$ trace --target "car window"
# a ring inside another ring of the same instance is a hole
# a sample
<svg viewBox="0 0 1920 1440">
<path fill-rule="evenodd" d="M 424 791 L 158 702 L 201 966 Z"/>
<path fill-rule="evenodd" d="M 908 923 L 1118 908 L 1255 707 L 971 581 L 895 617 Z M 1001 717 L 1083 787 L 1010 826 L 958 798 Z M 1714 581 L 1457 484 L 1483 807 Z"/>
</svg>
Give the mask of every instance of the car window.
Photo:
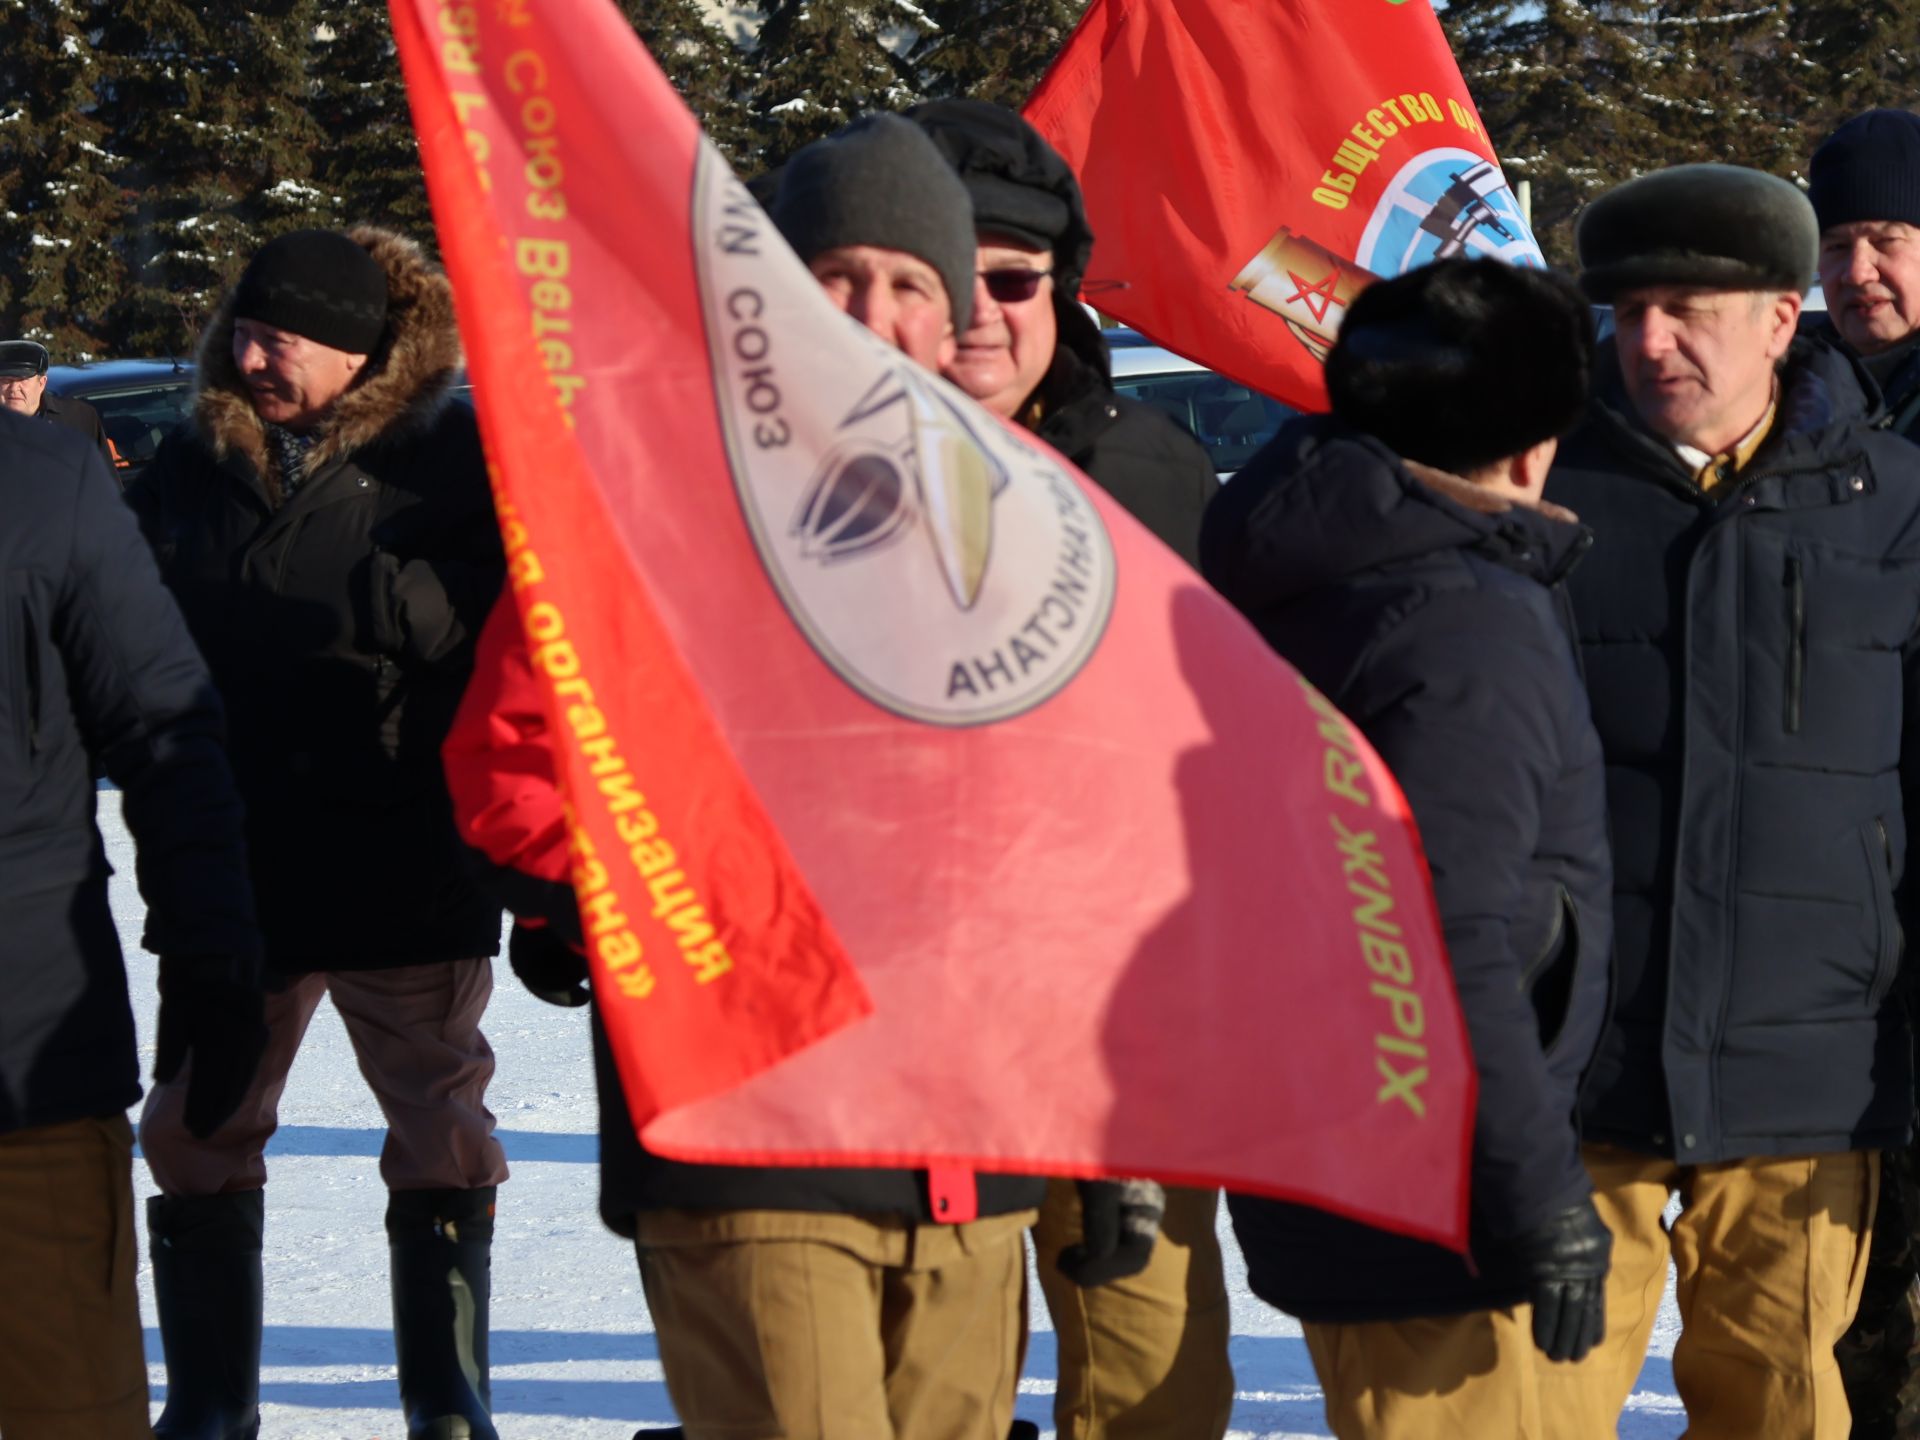
<svg viewBox="0 0 1920 1440">
<path fill-rule="evenodd" d="M 152 459 L 164 437 L 187 415 L 191 398 L 191 385 L 185 377 L 178 381 L 86 395 L 86 401 L 99 413 L 104 431 L 127 466 L 140 467 Z"/>
<path fill-rule="evenodd" d="M 1195 436 L 1208 451 L 1215 470 L 1223 474 L 1239 470 L 1294 412 L 1289 407 L 1219 375 L 1207 372 L 1177 372 L 1114 377 L 1115 388 L 1121 393 L 1155 406 Z"/>
</svg>

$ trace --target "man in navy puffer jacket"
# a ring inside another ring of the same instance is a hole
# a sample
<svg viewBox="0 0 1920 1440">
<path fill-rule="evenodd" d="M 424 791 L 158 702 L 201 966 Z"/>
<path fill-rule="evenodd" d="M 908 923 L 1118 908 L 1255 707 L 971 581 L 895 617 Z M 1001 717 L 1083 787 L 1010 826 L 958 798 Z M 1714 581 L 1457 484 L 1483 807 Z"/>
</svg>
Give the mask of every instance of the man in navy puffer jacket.
<svg viewBox="0 0 1920 1440">
<path fill-rule="evenodd" d="M 1575 422 L 1587 397 L 1589 319 L 1578 294 L 1556 277 L 1491 261 L 1445 261 L 1370 288 L 1354 304 L 1326 368 L 1335 415 L 1295 420 L 1226 487 L 1207 512 L 1201 550 L 1203 572 L 1299 670 L 1359 726 L 1400 780 L 1421 830 L 1480 1081 L 1473 1154 L 1471 1257 L 1275 1200 L 1229 1197 L 1255 1294 L 1302 1319 L 1334 1433 L 1343 1440 L 1535 1433 L 1541 1362 L 1577 1359 L 1600 1339 L 1610 1239 L 1593 1206 L 1574 1121 L 1578 1085 L 1600 1030 L 1606 1004 L 1611 888 L 1602 763 L 1559 584 L 1590 542 L 1586 530 L 1540 495 L 1559 434 Z"/>
</svg>

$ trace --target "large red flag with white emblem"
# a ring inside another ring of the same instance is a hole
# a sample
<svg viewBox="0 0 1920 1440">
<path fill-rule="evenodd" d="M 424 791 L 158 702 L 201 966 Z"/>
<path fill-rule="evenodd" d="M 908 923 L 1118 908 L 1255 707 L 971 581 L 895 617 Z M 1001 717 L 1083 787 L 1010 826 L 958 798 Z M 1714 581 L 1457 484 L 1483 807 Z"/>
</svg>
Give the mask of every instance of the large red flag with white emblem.
<svg viewBox="0 0 1920 1440">
<path fill-rule="evenodd" d="M 1142 1175 L 1303 1199 L 1426 1237 L 1461 1242 L 1474 1077 L 1415 832 L 1394 782 L 1355 731 L 1182 563 L 1065 463 L 837 313 L 685 111 L 613 5 L 394 0 L 392 11 L 496 483 L 526 661 L 546 698 L 594 987 L 644 1142 L 662 1155 L 737 1163 L 958 1165 L 1009 1172 Z M 510 769 L 501 790 L 537 787 L 540 776 Z"/>
<path fill-rule="evenodd" d="M 1439 257 L 1485 255 L 1537 266 L 1545 263 L 1487 137 L 1429 0 L 1095 0 L 1023 112 L 1079 174 L 1097 241 L 1082 294 L 1169 348 L 1299 407 L 1325 409 L 1323 362 L 1352 299 L 1375 278 L 1391 278 Z"/>
</svg>

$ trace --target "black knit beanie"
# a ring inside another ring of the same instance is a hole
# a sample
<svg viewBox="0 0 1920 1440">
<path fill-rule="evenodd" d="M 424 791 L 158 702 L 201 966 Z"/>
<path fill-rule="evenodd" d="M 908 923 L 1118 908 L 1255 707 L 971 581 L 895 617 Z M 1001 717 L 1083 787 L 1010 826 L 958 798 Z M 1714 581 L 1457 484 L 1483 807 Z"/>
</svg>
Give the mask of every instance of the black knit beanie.
<svg viewBox="0 0 1920 1440">
<path fill-rule="evenodd" d="M 799 150 L 784 166 L 770 214 L 781 234 L 804 262 L 836 246 L 866 245 L 902 251 L 924 260 L 938 272 L 949 295 L 955 332 L 964 331 L 970 324 L 975 266 L 974 221 L 967 190 L 933 143 L 913 124 L 892 114 L 873 114 Z"/>
<path fill-rule="evenodd" d="M 364 247 L 340 231 L 302 230 L 281 235 L 263 246 L 246 268 L 236 290 L 234 318 L 255 321 L 351 354 L 372 354 L 384 333 L 388 298 L 386 274 Z"/>
<path fill-rule="evenodd" d="M 1857 115 L 1840 126 L 1815 152 L 1809 170 L 1809 196 L 1822 229 L 1862 221 L 1897 222 L 1920 226 L 1920 115 L 1898 109 L 1876 109 Z"/>
</svg>

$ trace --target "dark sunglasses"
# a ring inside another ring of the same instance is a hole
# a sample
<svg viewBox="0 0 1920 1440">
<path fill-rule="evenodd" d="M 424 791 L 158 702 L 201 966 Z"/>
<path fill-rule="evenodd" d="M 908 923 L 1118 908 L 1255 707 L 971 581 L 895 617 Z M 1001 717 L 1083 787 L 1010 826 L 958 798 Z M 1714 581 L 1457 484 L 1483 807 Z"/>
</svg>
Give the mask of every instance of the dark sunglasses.
<svg viewBox="0 0 1920 1440">
<path fill-rule="evenodd" d="M 999 304 L 1019 303 L 1031 300 L 1037 294 L 1042 282 L 1050 276 L 1050 271 L 1021 268 L 1006 268 L 980 272 L 980 277 L 992 299 Z"/>
</svg>

